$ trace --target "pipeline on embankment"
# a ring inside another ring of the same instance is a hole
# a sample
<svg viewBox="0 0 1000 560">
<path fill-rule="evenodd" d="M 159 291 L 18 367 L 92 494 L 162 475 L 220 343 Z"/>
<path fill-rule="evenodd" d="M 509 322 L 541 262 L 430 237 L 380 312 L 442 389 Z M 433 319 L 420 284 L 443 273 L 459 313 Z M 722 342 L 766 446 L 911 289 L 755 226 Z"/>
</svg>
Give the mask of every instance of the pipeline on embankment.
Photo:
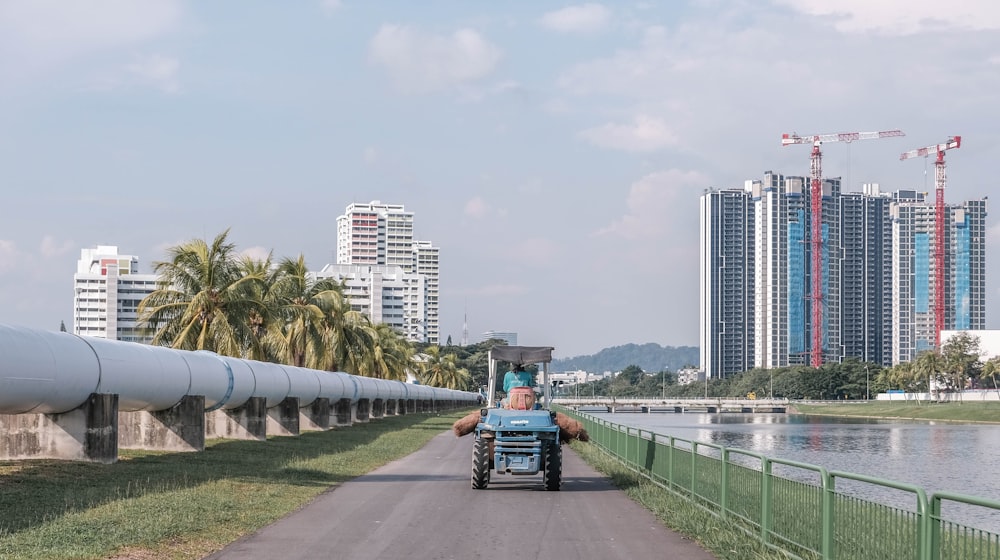
<svg viewBox="0 0 1000 560">
<path fill-rule="evenodd" d="M 0 324 L 0 460 L 47 458 L 108 462 L 116 462 L 119 448 L 203 451 L 206 438 L 263 439 L 270 435 L 297 435 L 302 431 L 327 429 L 397 414 L 431 412 L 477 405 L 478 393 L 474 393 L 217 355 L 207 351 L 188 351 Z"/>
</svg>

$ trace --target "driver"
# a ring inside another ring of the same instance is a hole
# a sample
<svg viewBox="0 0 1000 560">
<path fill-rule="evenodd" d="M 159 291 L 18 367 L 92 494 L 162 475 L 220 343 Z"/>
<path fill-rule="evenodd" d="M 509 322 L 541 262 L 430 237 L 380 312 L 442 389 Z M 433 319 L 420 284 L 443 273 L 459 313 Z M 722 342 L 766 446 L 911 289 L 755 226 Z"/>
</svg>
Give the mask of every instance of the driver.
<svg viewBox="0 0 1000 560">
<path fill-rule="evenodd" d="M 504 375 L 503 389 L 505 393 L 510 393 L 510 389 L 514 387 L 534 387 L 534 376 L 529 372 L 525 371 L 523 365 L 519 364 L 512 364 L 512 369 Z"/>
</svg>

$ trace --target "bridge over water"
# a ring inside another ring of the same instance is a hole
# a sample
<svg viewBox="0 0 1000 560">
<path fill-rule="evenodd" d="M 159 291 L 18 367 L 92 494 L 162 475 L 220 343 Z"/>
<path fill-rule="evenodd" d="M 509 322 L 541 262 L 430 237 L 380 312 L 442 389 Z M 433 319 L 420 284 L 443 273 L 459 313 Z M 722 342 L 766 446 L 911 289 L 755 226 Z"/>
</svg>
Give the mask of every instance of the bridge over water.
<svg viewBox="0 0 1000 560">
<path fill-rule="evenodd" d="M 789 406 L 789 400 L 770 398 L 759 399 L 739 398 L 658 398 L 576 397 L 558 397 L 553 401 L 559 405 L 576 410 L 584 410 L 590 412 L 624 413 L 628 412 L 645 413 L 678 413 L 691 412 L 724 413 L 786 413 Z"/>
</svg>

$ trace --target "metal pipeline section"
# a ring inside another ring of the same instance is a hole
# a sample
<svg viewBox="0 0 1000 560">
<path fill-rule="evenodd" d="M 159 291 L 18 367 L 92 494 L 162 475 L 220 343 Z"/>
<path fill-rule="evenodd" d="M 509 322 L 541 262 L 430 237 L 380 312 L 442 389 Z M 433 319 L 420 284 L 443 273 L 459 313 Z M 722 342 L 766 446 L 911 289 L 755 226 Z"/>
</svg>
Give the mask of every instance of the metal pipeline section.
<svg viewBox="0 0 1000 560">
<path fill-rule="evenodd" d="M 476 403 L 477 393 L 445 389 L 352 375 L 342 372 L 329 372 L 223 356 L 203 351 L 188 351 L 0 324 L 0 414 L 63 413 L 79 407 L 94 393 L 119 394 L 119 409 L 123 411 L 152 411 L 168 409 L 190 394 L 204 396 L 206 410 L 233 409 L 243 405 L 252 397 L 264 397 L 268 408 L 278 405 L 287 397 L 298 397 L 300 406 L 308 406 L 318 398 L 328 398 L 332 403 L 345 397 L 356 403 L 362 399 L 454 400 L 470 404 Z"/>
<path fill-rule="evenodd" d="M 90 394 L 97 392 L 100 379 L 100 365 L 93 349 L 80 338 L 66 333 L 58 333 L 11 327 L 0 323 L 0 413 L 9 414 L 36 413 L 61 413 L 76 408 L 86 401 Z"/>
<path fill-rule="evenodd" d="M 328 399 L 332 404 L 343 398 L 355 399 L 355 395 L 356 389 L 350 375 L 343 372 L 323 372 L 327 375 L 318 375 L 320 386 L 319 397 Z"/>
</svg>

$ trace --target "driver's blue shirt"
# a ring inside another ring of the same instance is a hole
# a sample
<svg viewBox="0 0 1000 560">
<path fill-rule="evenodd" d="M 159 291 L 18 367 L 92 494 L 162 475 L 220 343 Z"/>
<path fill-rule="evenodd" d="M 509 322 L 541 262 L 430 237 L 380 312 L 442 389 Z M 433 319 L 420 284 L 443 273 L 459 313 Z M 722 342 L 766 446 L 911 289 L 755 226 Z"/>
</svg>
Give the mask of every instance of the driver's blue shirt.
<svg viewBox="0 0 1000 560">
<path fill-rule="evenodd" d="M 511 388 L 515 387 L 524 386 L 530 387 L 534 385 L 534 377 L 530 372 L 524 371 L 507 371 L 504 378 L 503 389 L 505 393 L 509 393 Z"/>
</svg>

